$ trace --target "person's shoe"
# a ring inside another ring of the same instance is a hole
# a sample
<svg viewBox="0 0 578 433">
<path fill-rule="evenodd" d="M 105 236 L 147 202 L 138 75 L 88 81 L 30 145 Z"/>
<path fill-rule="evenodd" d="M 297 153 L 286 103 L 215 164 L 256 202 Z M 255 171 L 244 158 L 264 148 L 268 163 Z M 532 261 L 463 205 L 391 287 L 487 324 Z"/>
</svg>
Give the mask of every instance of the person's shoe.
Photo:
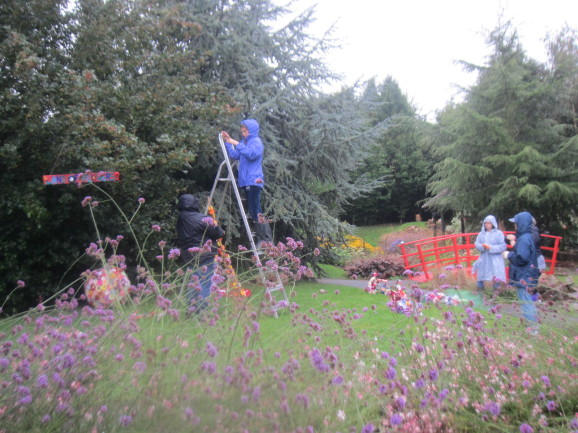
<svg viewBox="0 0 578 433">
<path fill-rule="evenodd" d="M 536 327 L 528 327 L 527 330 L 528 334 L 536 336 L 537 335 L 539 335 L 539 329 Z"/>
</svg>

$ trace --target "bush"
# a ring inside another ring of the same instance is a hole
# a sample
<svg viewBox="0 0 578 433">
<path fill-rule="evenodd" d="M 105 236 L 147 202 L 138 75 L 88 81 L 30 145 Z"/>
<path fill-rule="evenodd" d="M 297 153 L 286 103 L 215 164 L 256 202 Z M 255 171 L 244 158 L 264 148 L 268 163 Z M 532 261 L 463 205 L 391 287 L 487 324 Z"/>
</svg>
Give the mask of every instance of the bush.
<svg viewBox="0 0 578 433">
<path fill-rule="evenodd" d="M 380 274 L 381 278 L 389 278 L 402 275 L 405 270 L 404 266 L 401 263 L 401 258 L 393 258 L 382 255 L 377 256 L 357 258 L 348 263 L 344 268 L 348 276 L 356 275 L 358 277 L 369 278 L 372 273 L 377 272 Z"/>
</svg>

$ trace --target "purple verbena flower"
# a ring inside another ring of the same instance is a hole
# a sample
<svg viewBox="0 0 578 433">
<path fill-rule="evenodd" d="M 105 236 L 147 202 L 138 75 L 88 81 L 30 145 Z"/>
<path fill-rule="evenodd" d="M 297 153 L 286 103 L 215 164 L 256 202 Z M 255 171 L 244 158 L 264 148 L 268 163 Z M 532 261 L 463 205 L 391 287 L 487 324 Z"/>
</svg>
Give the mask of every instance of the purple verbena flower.
<svg viewBox="0 0 578 433">
<path fill-rule="evenodd" d="M 519 429 L 520 433 L 533 433 L 534 431 L 534 430 L 529 424 L 525 423 L 524 423 L 520 425 Z"/>
<path fill-rule="evenodd" d="M 217 226 L 217 224 L 215 220 L 212 217 L 208 216 L 203 218 L 202 217 L 202 222 L 207 225 L 210 226 Z"/>
<path fill-rule="evenodd" d="M 48 385 L 48 378 L 46 374 L 43 374 L 39 376 L 36 381 L 36 385 L 41 388 L 46 388 Z"/>
<path fill-rule="evenodd" d="M 144 372 L 146 369 L 146 363 L 139 361 L 134 363 L 133 368 L 136 371 L 140 373 Z"/>
<path fill-rule="evenodd" d="M 397 414 L 393 414 L 390 418 L 390 423 L 393 427 L 394 426 L 402 424 L 403 420 L 402 416 L 401 415 L 396 413 Z"/>
<path fill-rule="evenodd" d="M 332 380 L 332 384 L 335 385 L 341 385 L 343 382 L 343 377 L 339 375 L 340 376 L 335 376 Z"/>
<path fill-rule="evenodd" d="M 172 249 L 170 249 L 168 257 L 171 260 L 173 260 L 180 256 L 181 252 L 180 249 L 176 248 Z"/>
<path fill-rule="evenodd" d="M 375 428 L 373 424 L 369 423 L 370 424 L 366 424 L 362 429 L 362 432 L 360 433 L 373 433 L 375 430 Z"/>
<path fill-rule="evenodd" d="M 119 422 L 121 426 L 126 427 L 132 424 L 133 420 L 132 416 L 128 415 L 121 415 L 119 419 Z M 143 199 L 142 199 L 143 201 L 145 200 Z"/>
<path fill-rule="evenodd" d="M 258 386 L 256 386 L 253 391 L 252 396 L 253 401 L 258 402 L 261 396 L 261 388 Z"/>
<path fill-rule="evenodd" d="M 501 410 L 499 405 L 495 402 L 488 402 L 484 407 L 485 410 L 489 412 L 493 415 L 496 416 L 500 415 Z"/>
<path fill-rule="evenodd" d="M 326 372 L 329 371 L 330 367 L 324 361 L 323 357 L 321 353 L 318 349 L 314 349 L 309 352 L 309 356 L 311 364 L 317 369 L 322 372 Z"/>
<path fill-rule="evenodd" d="M 307 409 L 309 406 L 309 397 L 308 395 L 303 393 L 296 394 L 295 399 L 295 400 L 297 403 L 301 403 L 303 405 L 304 409 Z"/>
<path fill-rule="evenodd" d="M 543 383 L 546 387 L 550 387 L 551 385 L 551 383 L 549 377 L 544 375 L 545 376 L 541 376 L 541 379 Z"/>
<path fill-rule="evenodd" d="M 392 380 L 396 378 L 396 373 L 397 375 L 396 369 L 390 366 L 386 372 L 386 378 L 390 380 Z"/>
<path fill-rule="evenodd" d="M 27 395 L 20 399 L 18 403 L 22 405 L 27 405 L 32 403 L 32 397 L 31 395 Z"/>
<path fill-rule="evenodd" d="M 217 356 L 218 352 L 218 350 L 216 346 L 211 342 L 208 342 L 206 346 L 206 350 L 208 355 L 213 358 Z"/>
</svg>

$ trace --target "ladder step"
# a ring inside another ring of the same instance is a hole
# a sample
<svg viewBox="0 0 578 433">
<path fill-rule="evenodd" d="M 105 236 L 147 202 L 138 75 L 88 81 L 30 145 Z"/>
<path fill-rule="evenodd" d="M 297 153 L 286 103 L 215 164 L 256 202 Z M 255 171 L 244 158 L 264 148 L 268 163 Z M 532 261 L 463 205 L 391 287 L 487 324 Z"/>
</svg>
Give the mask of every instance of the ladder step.
<svg viewBox="0 0 578 433">
<path fill-rule="evenodd" d="M 285 289 L 283 285 L 281 284 L 279 284 L 267 289 L 270 292 L 280 291 L 279 290 L 285 291 Z"/>
</svg>

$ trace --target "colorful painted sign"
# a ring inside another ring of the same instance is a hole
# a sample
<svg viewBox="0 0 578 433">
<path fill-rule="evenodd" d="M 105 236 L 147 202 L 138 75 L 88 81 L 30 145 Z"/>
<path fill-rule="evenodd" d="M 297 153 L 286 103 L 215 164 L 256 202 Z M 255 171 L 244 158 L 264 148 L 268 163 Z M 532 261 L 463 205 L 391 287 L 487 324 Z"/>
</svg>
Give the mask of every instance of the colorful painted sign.
<svg viewBox="0 0 578 433">
<path fill-rule="evenodd" d="M 43 177 L 43 183 L 46 185 L 75 184 L 79 184 L 100 182 L 119 181 L 120 179 L 120 172 L 102 172 L 83 172 L 75 174 L 67 174 L 45 175 Z"/>
</svg>

